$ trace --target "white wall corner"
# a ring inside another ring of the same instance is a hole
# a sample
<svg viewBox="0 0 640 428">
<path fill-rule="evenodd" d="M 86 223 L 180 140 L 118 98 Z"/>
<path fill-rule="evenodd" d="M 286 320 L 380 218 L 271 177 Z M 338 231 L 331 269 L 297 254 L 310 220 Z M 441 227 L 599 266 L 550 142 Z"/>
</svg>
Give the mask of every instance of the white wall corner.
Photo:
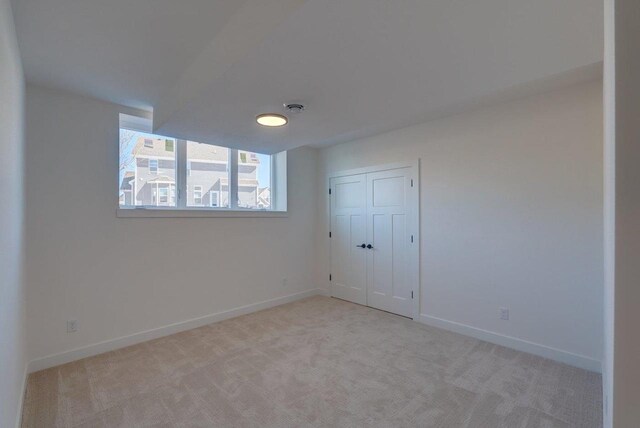
<svg viewBox="0 0 640 428">
<path fill-rule="evenodd" d="M 316 290 L 318 290 L 318 294 L 327 297 L 331 297 L 331 293 L 330 289 L 328 285 L 323 285 Z"/>
</svg>

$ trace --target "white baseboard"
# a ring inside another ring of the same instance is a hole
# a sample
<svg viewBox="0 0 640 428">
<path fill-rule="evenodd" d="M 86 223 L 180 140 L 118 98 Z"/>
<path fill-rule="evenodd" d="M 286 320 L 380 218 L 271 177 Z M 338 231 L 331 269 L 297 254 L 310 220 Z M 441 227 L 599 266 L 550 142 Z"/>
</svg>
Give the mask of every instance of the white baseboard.
<svg viewBox="0 0 640 428">
<path fill-rule="evenodd" d="M 22 417 L 24 404 L 24 400 L 26 391 L 28 375 L 29 374 L 28 369 L 28 364 L 25 364 L 21 389 L 21 393 L 19 399 L 17 409 L 15 428 L 21 428 L 22 422 Z"/>
<path fill-rule="evenodd" d="M 318 289 L 309 290 L 244 306 L 168 325 L 97 343 L 50 355 L 33 360 L 28 365 L 28 372 L 30 373 L 114 350 L 158 338 L 210 324 L 243 315 L 277 306 L 315 295 L 323 294 L 323 290 Z"/>
<path fill-rule="evenodd" d="M 331 295 L 330 288 L 326 287 L 319 287 L 318 290 L 318 294 L 323 296 L 330 297 L 331 297 Z"/>
<path fill-rule="evenodd" d="M 421 314 L 418 321 L 424 324 L 444 329 L 450 331 L 473 337 L 481 340 L 539 356 L 591 371 L 601 373 L 602 369 L 601 361 L 588 357 L 520 339 L 513 337 L 503 335 L 456 322 L 442 319 L 424 314 Z"/>
</svg>

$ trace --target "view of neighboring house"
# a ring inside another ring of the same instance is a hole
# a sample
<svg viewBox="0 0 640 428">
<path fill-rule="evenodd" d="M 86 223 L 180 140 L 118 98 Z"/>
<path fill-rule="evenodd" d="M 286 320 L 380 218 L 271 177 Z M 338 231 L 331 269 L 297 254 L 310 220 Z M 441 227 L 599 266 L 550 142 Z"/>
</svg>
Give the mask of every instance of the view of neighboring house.
<svg viewBox="0 0 640 428">
<path fill-rule="evenodd" d="M 269 208 L 271 205 L 271 191 L 270 187 L 266 187 L 262 188 L 258 188 L 258 208 Z"/>
<path fill-rule="evenodd" d="M 138 136 L 131 152 L 130 166 L 122 178 L 120 188 L 120 206 L 176 206 L 176 140 L 145 136 Z M 229 207 L 229 150 L 223 147 L 192 142 L 187 142 L 187 185 L 186 206 L 191 207 Z M 238 208 L 270 208 L 270 191 L 268 187 L 258 188 L 258 169 L 260 165 L 260 158 L 254 153 L 240 151 L 238 155 Z"/>
<path fill-rule="evenodd" d="M 133 206 L 133 182 L 135 177 L 135 173 L 131 171 L 126 171 L 121 183 L 120 187 L 119 206 Z"/>
</svg>

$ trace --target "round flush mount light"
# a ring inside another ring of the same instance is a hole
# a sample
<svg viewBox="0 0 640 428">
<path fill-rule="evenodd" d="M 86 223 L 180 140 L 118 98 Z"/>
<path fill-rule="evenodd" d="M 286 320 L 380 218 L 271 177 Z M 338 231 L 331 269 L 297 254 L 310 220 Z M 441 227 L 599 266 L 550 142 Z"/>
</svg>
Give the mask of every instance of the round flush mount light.
<svg viewBox="0 0 640 428">
<path fill-rule="evenodd" d="M 280 127 L 285 125 L 288 123 L 288 119 L 283 115 L 278 114 L 274 113 L 267 113 L 265 114 L 261 114 L 256 117 L 257 123 L 263 126 L 272 127 Z"/>
</svg>

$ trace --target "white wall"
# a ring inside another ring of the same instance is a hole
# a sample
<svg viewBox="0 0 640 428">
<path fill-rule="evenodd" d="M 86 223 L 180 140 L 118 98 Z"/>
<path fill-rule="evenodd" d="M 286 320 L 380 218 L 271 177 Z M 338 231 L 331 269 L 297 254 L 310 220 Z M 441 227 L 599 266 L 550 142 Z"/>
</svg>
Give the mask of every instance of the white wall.
<svg viewBox="0 0 640 428">
<path fill-rule="evenodd" d="M 603 230 L 602 82 L 596 81 L 474 111 L 321 150 L 319 166 L 321 213 L 318 232 L 319 250 L 318 282 L 328 287 L 328 217 L 326 179 L 331 172 L 396 161 L 421 158 L 421 305 L 422 320 L 599 371 L 602 349 Z M 510 321 L 499 321 L 498 307 L 510 308 Z"/>
<path fill-rule="evenodd" d="M 23 111 L 24 86 L 21 63 L 17 46 L 11 6 L 8 0 L 0 0 L 0 209 L 0 427 L 17 426 L 25 376 L 26 358 L 25 322 L 24 315 L 24 290 L 22 278 L 23 250 Z"/>
<path fill-rule="evenodd" d="M 640 39 L 640 3 L 636 0 L 607 0 L 605 4 L 606 18 L 605 92 L 606 148 L 606 200 L 605 211 L 607 215 L 606 232 L 613 235 L 606 243 L 607 278 L 604 298 L 606 338 L 605 357 L 605 427 L 632 428 L 640 426 L 640 335 L 637 328 L 640 322 L 640 126 L 638 121 L 640 117 L 640 50 L 638 43 Z"/>
<path fill-rule="evenodd" d="M 291 151 L 288 157 L 289 190 L 289 217 L 282 218 L 117 218 L 118 191 L 118 113 L 122 110 L 116 105 L 63 92 L 28 85 L 27 89 L 26 208 L 26 235 L 29 331 L 29 356 L 36 359 L 182 321 L 300 292 L 314 288 L 314 227 L 316 219 L 316 149 L 304 148 Z M 79 331 L 72 334 L 65 333 L 68 319 L 78 319 Z M 57 359 L 35 364 L 39 368 Z M 287 286 L 281 283 L 286 276 Z"/>
</svg>

